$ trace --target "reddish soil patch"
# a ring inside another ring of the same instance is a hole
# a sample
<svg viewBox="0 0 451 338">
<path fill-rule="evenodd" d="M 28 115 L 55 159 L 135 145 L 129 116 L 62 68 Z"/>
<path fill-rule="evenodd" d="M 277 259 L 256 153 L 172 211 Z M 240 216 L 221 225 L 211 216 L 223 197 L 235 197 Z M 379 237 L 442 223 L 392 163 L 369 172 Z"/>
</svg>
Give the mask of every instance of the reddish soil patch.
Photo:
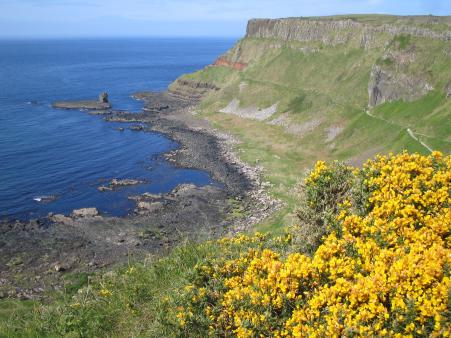
<svg viewBox="0 0 451 338">
<path fill-rule="evenodd" d="M 235 62 L 231 62 L 227 60 L 223 57 L 219 57 L 214 63 L 213 65 L 216 66 L 223 66 L 232 68 L 236 70 L 240 71 L 244 70 L 247 66 L 247 64 L 245 63 Z"/>
</svg>

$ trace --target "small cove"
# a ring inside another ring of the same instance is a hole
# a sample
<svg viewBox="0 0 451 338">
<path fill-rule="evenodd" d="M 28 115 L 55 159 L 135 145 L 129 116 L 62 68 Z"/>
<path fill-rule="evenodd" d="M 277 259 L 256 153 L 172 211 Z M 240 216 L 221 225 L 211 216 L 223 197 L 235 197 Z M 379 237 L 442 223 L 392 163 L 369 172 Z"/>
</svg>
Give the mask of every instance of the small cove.
<svg viewBox="0 0 451 338">
<path fill-rule="evenodd" d="M 86 207 L 96 207 L 105 215 L 125 216 L 135 204 L 127 196 L 145 193 L 165 193 L 183 183 L 202 185 L 214 183 L 206 172 L 174 167 L 162 157 L 162 153 L 178 148 L 176 143 L 158 133 L 136 132 L 127 129 L 127 124 L 106 122 L 99 116 L 92 116 L 76 110 L 56 110 L 51 108 L 51 101 L 68 99 L 73 100 L 94 98 L 102 91 L 108 91 L 114 109 L 138 112 L 142 107 L 142 103 L 131 98 L 132 93 L 145 90 L 163 90 L 179 75 L 199 69 L 210 63 L 233 44 L 234 40 L 216 39 L 123 39 L 119 40 L 29 41 L 0 41 L 0 48 L 0 183 L 0 217 L 26 219 L 42 217 L 50 212 L 67 214 L 74 209 Z M 100 192 L 96 188 L 114 178 L 129 178 L 147 180 L 145 184 L 120 188 L 114 191 Z M 55 196 L 56 200 L 46 201 L 45 196 Z M 118 131 L 119 126 L 125 128 L 123 132 Z"/>
</svg>

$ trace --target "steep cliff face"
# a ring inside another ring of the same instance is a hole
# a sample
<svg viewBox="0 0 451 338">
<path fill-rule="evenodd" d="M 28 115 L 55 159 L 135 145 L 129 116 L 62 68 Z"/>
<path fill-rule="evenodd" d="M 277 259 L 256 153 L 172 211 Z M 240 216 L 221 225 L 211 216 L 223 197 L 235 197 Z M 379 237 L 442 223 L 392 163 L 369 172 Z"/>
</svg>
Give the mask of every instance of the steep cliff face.
<svg viewBox="0 0 451 338">
<path fill-rule="evenodd" d="M 408 130 L 420 133 L 440 149 L 447 149 L 451 140 L 449 123 L 451 107 L 451 17 L 435 17 L 431 16 L 409 17 L 365 15 L 315 18 L 257 19 L 249 21 L 246 34 L 235 46 L 202 71 L 184 76 L 184 80 L 210 83 L 221 89 L 208 91 L 201 101 L 203 109 L 260 121 L 275 127 L 282 127 L 288 133 L 305 140 L 307 136 L 315 140 L 315 148 L 322 139 L 329 152 L 337 152 L 341 149 L 368 149 L 383 142 L 387 148 L 400 147 L 409 142 Z M 365 128 L 365 133 L 356 133 L 358 128 Z"/>
<path fill-rule="evenodd" d="M 400 100 L 412 101 L 426 94 L 434 88 L 433 81 L 428 73 L 430 70 L 416 58 L 417 54 L 428 55 L 428 50 L 418 51 L 417 45 L 421 45 L 423 41 L 431 41 L 436 45 L 449 46 L 442 52 L 449 57 L 448 50 L 451 44 L 451 17 L 433 17 L 429 16 L 409 17 L 372 16 L 368 17 L 358 16 L 346 17 L 263 19 L 254 19 L 249 21 L 245 38 L 241 41 L 231 50 L 216 61 L 215 66 L 226 66 L 241 70 L 262 58 L 266 54 L 273 50 L 288 48 L 301 52 L 305 55 L 317 53 L 328 47 L 362 49 L 367 51 L 368 57 L 378 54 L 368 71 L 370 75 L 368 83 L 368 106 L 373 107 L 382 103 Z M 424 68 L 413 71 L 407 66 L 416 64 Z M 251 41 L 258 41 L 258 44 L 252 44 Z M 378 64 L 381 59 L 385 62 Z"/>
<path fill-rule="evenodd" d="M 278 19 L 274 20 L 264 19 L 255 19 L 248 22 L 246 38 L 270 38 L 285 41 L 298 41 L 305 42 L 318 41 L 328 45 L 334 45 L 342 43 L 346 43 L 357 38 L 362 32 L 362 28 L 360 24 L 349 20 L 325 21 L 294 19 Z"/>
<path fill-rule="evenodd" d="M 348 43 L 354 40 L 359 42 L 365 47 L 375 34 L 379 34 L 384 33 L 392 37 L 401 34 L 425 38 L 439 39 L 445 41 L 451 41 L 451 23 L 449 17 L 439 18 L 418 17 L 413 25 L 412 20 L 400 17 L 393 17 L 391 23 L 383 22 L 385 20 L 365 22 L 358 21 L 359 17 L 343 18 L 326 17 L 321 19 L 309 18 L 263 19 L 253 19 L 248 22 L 246 37 L 251 38 L 272 38 L 287 41 L 319 41 L 325 44 L 332 45 L 343 43 Z M 442 30 L 436 30 L 419 26 L 423 22 L 435 26 L 441 25 Z"/>
<path fill-rule="evenodd" d="M 399 100 L 413 101 L 427 93 L 434 88 L 423 78 L 403 73 L 391 72 L 389 70 L 385 70 L 379 65 L 374 65 L 371 71 L 370 81 L 368 87 L 369 100 L 368 105 L 370 108 L 386 102 L 391 102 Z"/>
</svg>

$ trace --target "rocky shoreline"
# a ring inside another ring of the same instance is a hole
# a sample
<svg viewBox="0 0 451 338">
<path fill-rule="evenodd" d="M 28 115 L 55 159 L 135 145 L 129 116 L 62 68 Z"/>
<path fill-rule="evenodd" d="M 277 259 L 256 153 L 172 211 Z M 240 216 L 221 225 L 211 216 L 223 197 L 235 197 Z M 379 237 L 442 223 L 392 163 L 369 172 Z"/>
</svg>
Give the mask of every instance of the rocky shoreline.
<svg viewBox="0 0 451 338">
<path fill-rule="evenodd" d="M 104 92 L 99 95 L 98 100 L 94 100 L 72 101 L 58 101 L 53 103 L 52 106 L 53 108 L 62 109 L 68 109 L 91 110 L 102 110 L 111 109 L 112 107 L 108 100 L 108 94 Z"/>
<path fill-rule="evenodd" d="M 152 130 L 160 132 L 179 142 L 182 146 L 174 151 L 166 154 L 166 158 L 176 165 L 186 168 L 192 168 L 204 170 L 210 173 L 215 180 L 223 184 L 234 200 L 239 202 L 246 212 L 244 217 L 237 219 L 229 226 L 228 233 L 234 233 L 247 230 L 250 226 L 263 220 L 281 207 L 281 202 L 270 197 L 267 192 L 270 183 L 261 181 L 262 168 L 258 165 L 251 166 L 242 161 L 232 149 L 239 141 L 231 135 L 221 132 L 211 127 L 206 121 L 195 118 L 197 102 L 190 102 L 181 106 L 177 99 L 175 104 L 165 106 L 163 110 L 158 110 L 154 108 L 160 97 L 165 97 L 171 94 L 167 93 L 149 93 L 150 99 L 147 98 L 145 93 L 139 94 L 145 102 L 145 108 L 148 112 L 152 112 L 149 123 Z"/>
<path fill-rule="evenodd" d="M 129 197 L 137 203 L 134 211 L 126 217 L 104 217 L 94 208 L 75 210 L 70 216 L 50 214 L 48 218 L 24 222 L 0 221 L 0 260 L 0 298 L 7 297 L 29 299 L 43 296 L 45 290 L 63 288 L 71 276 L 77 276 L 81 273 L 88 273 L 130 260 L 162 254 L 183 240 L 199 240 L 231 234 L 245 230 L 268 216 L 280 207 L 280 202 L 272 199 L 264 189 L 270 183 L 261 182 L 261 168 L 249 166 L 241 161 L 232 150 L 236 140 L 215 130 L 205 121 L 196 119 L 193 114 L 200 97 L 184 98 L 165 93 L 137 93 L 134 97 L 144 101 L 144 110 L 140 114 L 101 109 L 101 114 L 106 121 L 136 123 L 135 130 L 143 132 L 160 132 L 179 143 L 179 148 L 165 155 L 167 160 L 180 167 L 204 170 L 219 184 L 200 187 L 191 184 L 180 185 L 167 194 L 146 194 Z M 139 184 L 135 179 L 109 183 L 104 189 L 113 189 L 120 185 Z M 75 103 L 72 109 L 81 109 Z"/>
</svg>

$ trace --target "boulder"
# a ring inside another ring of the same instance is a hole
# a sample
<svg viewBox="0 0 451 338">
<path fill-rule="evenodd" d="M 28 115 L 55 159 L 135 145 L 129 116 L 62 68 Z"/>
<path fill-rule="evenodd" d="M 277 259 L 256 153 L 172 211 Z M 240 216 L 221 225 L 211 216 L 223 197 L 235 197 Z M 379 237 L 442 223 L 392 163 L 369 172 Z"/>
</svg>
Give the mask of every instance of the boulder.
<svg viewBox="0 0 451 338">
<path fill-rule="evenodd" d="M 155 194 L 147 192 L 141 195 L 143 198 L 158 199 L 162 198 L 162 194 Z"/>
<path fill-rule="evenodd" d="M 67 225 L 74 225 L 74 220 L 71 218 L 61 214 L 56 214 L 54 215 L 49 215 L 50 220 L 56 223 Z"/>
<path fill-rule="evenodd" d="M 152 203 L 148 202 L 139 202 L 138 204 L 138 208 L 141 209 L 151 210 L 152 208 Z"/>
<path fill-rule="evenodd" d="M 138 209 L 148 211 L 152 211 L 160 208 L 164 205 L 160 202 L 150 202 L 142 201 L 137 204 Z"/>
<path fill-rule="evenodd" d="M 54 265 L 54 267 L 55 271 L 59 272 L 63 272 L 67 271 L 71 269 L 77 264 L 78 260 L 79 259 L 75 256 L 68 256 L 63 258 L 61 259 L 63 260 L 57 261 Z"/>
<path fill-rule="evenodd" d="M 175 196 L 179 196 L 191 191 L 192 191 L 197 188 L 197 186 L 193 184 L 187 183 L 189 184 L 181 184 L 179 185 L 171 191 L 171 194 Z"/>
<path fill-rule="evenodd" d="M 81 209 L 77 209 L 73 210 L 72 215 L 74 217 L 93 217 L 98 216 L 99 213 L 97 209 L 95 208 L 83 208 Z"/>
<path fill-rule="evenodd" d="M 55 271 L 60 272 L 64 272 L 66 269 L 67 271 L 66 267 L 63 266 L 58 263 L 54 266 Z"/>
</svg>

